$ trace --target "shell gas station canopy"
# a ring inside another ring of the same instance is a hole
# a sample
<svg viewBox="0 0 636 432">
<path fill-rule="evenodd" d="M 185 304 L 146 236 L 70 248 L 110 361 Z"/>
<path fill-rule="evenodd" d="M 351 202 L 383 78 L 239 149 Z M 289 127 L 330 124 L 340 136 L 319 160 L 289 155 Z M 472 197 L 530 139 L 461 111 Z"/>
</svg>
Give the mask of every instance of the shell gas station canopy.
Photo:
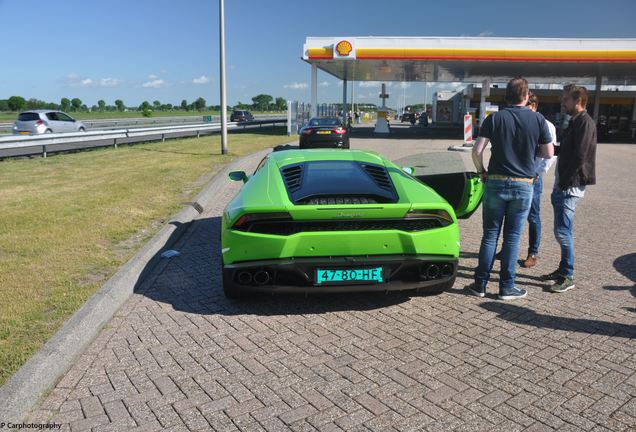
<svg viewBox="0 0 636 432">
<path fill-rule="evenodd" d="M 492 82 L 504 82 L 515 76 L 522 76 L 534 83 L 554 83 L 575 82 L 581 84 L 597 84 L 600 78 L 602 85 L 636 85 L 636 39 L 499 38 L 491 37 L 307 37 L 303 49 L 303 60 L 341 80 L 370 81 L 478 82 L 485 80 Z"/>
</svg>

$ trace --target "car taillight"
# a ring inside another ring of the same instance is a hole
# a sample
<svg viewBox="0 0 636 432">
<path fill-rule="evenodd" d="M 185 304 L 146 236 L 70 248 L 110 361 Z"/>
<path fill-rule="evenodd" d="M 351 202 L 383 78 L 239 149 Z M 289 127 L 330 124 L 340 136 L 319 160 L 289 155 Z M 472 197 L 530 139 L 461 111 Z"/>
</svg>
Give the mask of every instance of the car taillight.
<svg viewBox="0 0 636 432">
<path fill-rule="evenodd" d="M 447 211 L 443 210 L 412 209 L 407 212 L 407 214 L 403 217 L 406 219 L 435 219 L 439 221 L 442 226 L 447 226 L 453 223 L 453 219 Z"/>
<path fill-rule="evenodd" d="M 340 127 L 333 129 L 333 131 L 336 135 L 337 134 L 341 135 L 346 133 L 346 129 L 342 128 L 343 127 Z"/>
<path fill-rule="evenodd" d="M 37 120 L 35 123 L 36 126 L 39 126 L 44 124 L 44 121 L 42 120 Z"/>
<path fill-rule="evenodd" d="M 236 222 L 233 224 L 232 228 L 243 231 L 249 231 L 249 227 L 252 223 L 256 222 L 271 221 L 277 221 L 292 220 L 291 215 L 287 212 L 271 212 L 269 213 L 251 213 L 245 214 L 238 218 Z"/>
<path fill-rule="evenodd" d="M 313 129 L 309 128 L 305 129 L 302 132 L 303 135 L 311 135 L 313 133 Z"/>
</svg>

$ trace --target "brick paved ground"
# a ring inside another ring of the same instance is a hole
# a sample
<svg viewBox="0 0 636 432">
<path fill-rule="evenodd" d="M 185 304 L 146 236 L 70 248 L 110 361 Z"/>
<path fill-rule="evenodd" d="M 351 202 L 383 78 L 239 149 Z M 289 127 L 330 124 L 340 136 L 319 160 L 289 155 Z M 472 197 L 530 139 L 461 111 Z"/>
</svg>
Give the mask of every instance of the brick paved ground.
<svg viewBox="0 0 636 432">
<path fill-rule="evenodd" d="M 635 145 L 598 145 L 598 185 L 589 190 L 576 212 L 577 288 L 563 295 L 549 293 L 536 276 L 556 269 L 558 250 L 551 233 L 552 218 L 548 192 L 543 195 L 544 232 L 540 263 L 537 269 L 519 269 L 518 284 L 529 290 L 529 298 L 506 304 L 495 299 L 497 272 L 486 299 L 465 296 L 460 288 L 469 282 L 476 260 L 481 230 L 481 214 L 461 223 L 462 251 L 459 276 L 455 288 L 439 296 L 414 296 L 408 293 L 266 298 L 239 303 L 226 301 L 219 285 L 219 214 L 240 185 L 231 183 L 216 203 L 195 222 L 177 248 L 183 253 L 158 268 L 140 292 L 134 294 L 29 420 L 63 422 L 63 430 L 92 431 L 214 430 L 219 431 L 416 431 L 546 431 L 620 431 L 636 429 L 636 235 L 634 230 L 636 183 L 631 179 L 636 155 Z M 353 139 L 351 147 L 377 149 L 395 160 L 420 152 L 435 153 L 434 159 L 468 160 L 468 154 L 444 152 L 450 141 Z M 551 190 L 553 171 L 546 178 L 545 190 Z"/>
</svg>

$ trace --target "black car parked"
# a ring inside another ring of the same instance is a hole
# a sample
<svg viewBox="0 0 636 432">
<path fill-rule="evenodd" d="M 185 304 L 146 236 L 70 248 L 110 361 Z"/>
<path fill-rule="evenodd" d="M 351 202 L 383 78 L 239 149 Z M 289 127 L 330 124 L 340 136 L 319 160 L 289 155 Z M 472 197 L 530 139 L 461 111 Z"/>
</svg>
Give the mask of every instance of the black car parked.
<svg viewBox="0 0 636 432">
<path fill-rule="evenodd" d="M 349 132 L 340 119 L 336 117 L 315 117 L 310 119 L 306 126 L 299 131 L 300 137 L 299 145 L 300 149 L 315 148 L 349 148 Z"/>
<path fill-rule="evenodd" d="M 234 111 L 233 111 L 230 117 L 230 121 L 233 122 L 243 122 L 250 121 L 254 120 L 254 118 L 250 111 L 242 110 L 236 110 Z"/>
</svg>

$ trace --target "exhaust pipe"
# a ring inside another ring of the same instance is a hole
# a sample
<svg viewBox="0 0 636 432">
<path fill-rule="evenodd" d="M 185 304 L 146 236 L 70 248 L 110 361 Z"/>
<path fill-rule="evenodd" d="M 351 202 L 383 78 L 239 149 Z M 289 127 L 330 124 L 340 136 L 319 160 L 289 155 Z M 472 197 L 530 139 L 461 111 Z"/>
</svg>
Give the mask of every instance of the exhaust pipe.
<svg viewBox="0 0 636 432">
<path fill-rule="evenodd" d="M 447 277 L 452 275 L 453 269 L 452 265 L 448 264 L 444 264 L 444 265 L 441 270 L 441 276 L 443 277 Z"/>
<path fill-rule="evenodd" d="M 426 274 L 429 279 L 435 279 L 439 276 L 440 270 L 437 264 L 431 264 L 427 269 Z"/>
<path fill-rule="evenodd" d="M 246 271 L 242 271 L 238 273 L 238 277 L 237 278 L 239 283 L 243 285 L 249 285 L 252 281 L 252 275 L 250 272 Z"/>
<path fill-rule="evenodd" d="M 270 276 L 268 272 L 263 270 L 259 270 L 261 271 L 256 272 L 254 276 L 254 282 L 258 285 L 263 285 L 269 282 L 270 280 Z"/>
</svg>

